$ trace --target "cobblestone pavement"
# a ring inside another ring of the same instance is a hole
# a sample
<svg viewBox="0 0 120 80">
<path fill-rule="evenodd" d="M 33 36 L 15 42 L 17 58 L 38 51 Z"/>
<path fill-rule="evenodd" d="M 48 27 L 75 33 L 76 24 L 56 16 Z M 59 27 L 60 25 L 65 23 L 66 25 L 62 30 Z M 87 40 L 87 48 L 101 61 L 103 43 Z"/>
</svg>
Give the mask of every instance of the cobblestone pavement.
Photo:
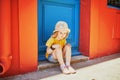
<svg viewBox="0 0 120 80">
<path fill-rule="evenodd" d="M 0 78 L 0 80 L 120 80 L 120 53 L 116 54 L 114 54 L 112 55 L 99 58 L 91 60 L 89 60 L 85 62 L 76 63 L 72 65 L 76 70 L 77 72 L 76 74 L 72 74 L 68 75 L 62 74 L 59 68 L 59 67 L 47 69 L 39 71 L 37 71 L 21 75 L 13 76 L 12 77 Z"/>
</svg>

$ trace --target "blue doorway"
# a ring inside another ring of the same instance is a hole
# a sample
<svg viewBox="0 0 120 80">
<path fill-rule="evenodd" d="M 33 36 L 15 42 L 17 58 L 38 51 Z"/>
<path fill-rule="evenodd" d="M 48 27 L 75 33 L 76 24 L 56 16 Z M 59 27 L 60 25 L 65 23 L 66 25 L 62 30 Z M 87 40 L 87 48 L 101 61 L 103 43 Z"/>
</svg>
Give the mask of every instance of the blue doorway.
<svg viewBox="0 0 120 80">
<path fill-rule="evenodd" d="M 71 29 L 71 33 L 70 33 L 68 38 L 67 41 L 69 43 L 72 45 L 72 56 L 77 55 L 81 54 L 80 53 L 79 51 L 78 53 L 78 48 L 79 34 L 79 30 L 80 24 L 79 26 L 80 21 L 79 20 L 80 10 L 79 6 L 80 8 L 80 0 L 38 0 L 38 60 L 45 60 L 45 52 L 46 48 L 45 44 L 49 37 L 51 36 L 52 32 L 54 29 L 56 22 L 60 20 L 65 21 L 67 22 L 70 29 Z"/>
</svg>

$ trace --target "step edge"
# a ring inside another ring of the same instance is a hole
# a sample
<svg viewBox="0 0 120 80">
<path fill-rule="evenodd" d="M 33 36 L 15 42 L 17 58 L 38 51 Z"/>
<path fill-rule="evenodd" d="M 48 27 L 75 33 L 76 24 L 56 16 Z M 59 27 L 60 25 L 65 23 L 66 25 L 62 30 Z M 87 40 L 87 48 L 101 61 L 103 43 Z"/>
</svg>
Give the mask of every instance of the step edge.
<svg viewBox="0 0 120 80">
<path fill-rule="evenodd" d="M 38 70 L 43 70 L 49 68 L 57 67 L 59 64 L 58 63 L 54 64 L 54 63 L 50 63 L 50 62 L 44 61 L 43 63 L 40 63 L 38 64 Z M 78 63 L 78 62 L 83 62 L 89 60 L 89 57 L 81 55 L 80 56 L 73 56 L 71 60 L 71 64 Z M 75 57 L 79 57 L 79 59 L 74 60 Z M 43 66 L 42 64 L 44 64 Z M 45 64 L 44 64 L 45 63 Z"/>
</svg>

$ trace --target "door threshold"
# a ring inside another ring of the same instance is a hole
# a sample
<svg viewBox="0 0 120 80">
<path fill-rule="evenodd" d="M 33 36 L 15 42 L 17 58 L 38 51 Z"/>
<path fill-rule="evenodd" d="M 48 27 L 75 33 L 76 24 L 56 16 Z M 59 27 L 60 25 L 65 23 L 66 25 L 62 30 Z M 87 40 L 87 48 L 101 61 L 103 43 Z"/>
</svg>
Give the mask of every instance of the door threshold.
<svg viewBox="0 0 120 80">
<path fill-rule="evenodd" d="M 39 61 L 38 64 L 38 70 L 42 70 L 50 68 L 56 67 L 60 64 L 56 63 L 51 63 L 46 60 L 44 61 Z M 72 56 L 71 60 L 71 64 L 85 61 L 89 60 L 89 57 L 82 55 L 78 55 L 76 56 Z"/>
</svg>

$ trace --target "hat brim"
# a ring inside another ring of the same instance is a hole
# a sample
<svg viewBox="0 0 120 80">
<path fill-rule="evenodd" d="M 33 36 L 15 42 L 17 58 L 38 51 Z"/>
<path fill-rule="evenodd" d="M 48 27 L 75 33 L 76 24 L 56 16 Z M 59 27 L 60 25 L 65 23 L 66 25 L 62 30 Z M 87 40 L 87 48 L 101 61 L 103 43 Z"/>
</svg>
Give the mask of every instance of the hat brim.
<svg viewBox="0 0 120 80">
<path fill-rule="evenodd" d="M 54 30 L 53 33 L 59 31 L 63 31 L 64 30 L 68 32 L 69 33 L 70 33 L 70 29 L 60 29 L 58 30 Z"/>
</svg>

